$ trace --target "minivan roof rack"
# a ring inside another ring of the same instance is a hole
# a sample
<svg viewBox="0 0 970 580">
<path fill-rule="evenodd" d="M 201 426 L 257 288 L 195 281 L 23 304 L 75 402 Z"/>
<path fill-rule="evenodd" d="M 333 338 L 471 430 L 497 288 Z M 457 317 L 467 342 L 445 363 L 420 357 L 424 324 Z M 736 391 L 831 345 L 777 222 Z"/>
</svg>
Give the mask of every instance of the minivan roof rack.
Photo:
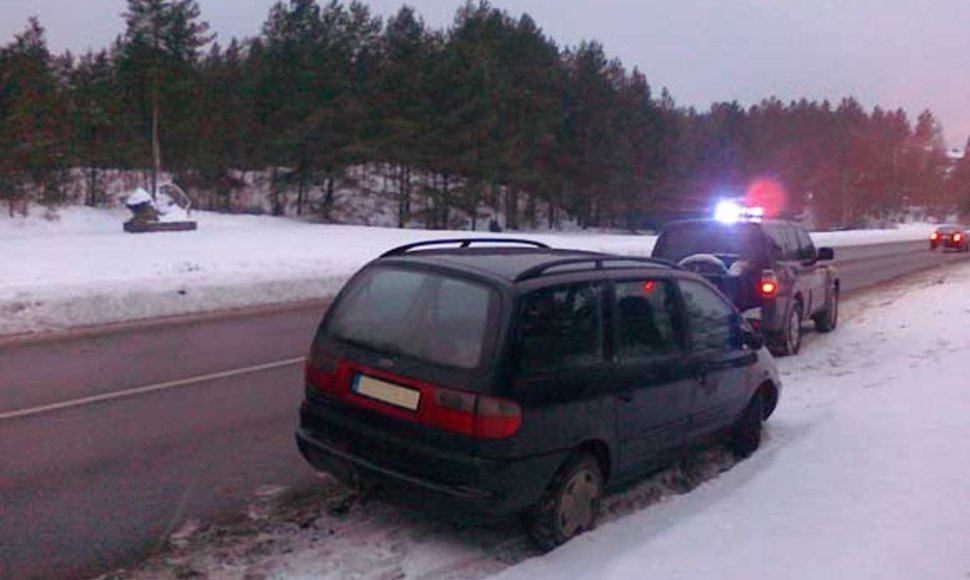
<svg viewBox="0 0 970 580">
<path fill-rule="evenodd" d="M 538 241 L 514 238 L 486 238 L 464 238 L 429 240 L 421 241 L 403 245 L 387 251 L 380 256 L 382 258 L 386 257 L 403 255 L 415 249 L 431 246 L 457 244 L 459 248 L 467 248 L 474 244 L 486 243 L 491 244 L 517 244 L 530 246 L 542 249 L 551 249 L 548 245 Z"/>
<path fill-rule="evenodd" d="M 590 269 L 605 270 L 612 264 L 624 263 L 633 263 L 639 266 L 645 265 L 658 266 L 671 269 L 682 269 L 674 263 L 661 259 L 646 257 L 631 257 L 604 255 L 599 256 L 566 258 L 552 261 L 532 267 L 522 272 L 515 278 L 516 282 L 539 277 L 546 273 L 550 269 L 562 266 L 589 263 Z"/>
</svg>

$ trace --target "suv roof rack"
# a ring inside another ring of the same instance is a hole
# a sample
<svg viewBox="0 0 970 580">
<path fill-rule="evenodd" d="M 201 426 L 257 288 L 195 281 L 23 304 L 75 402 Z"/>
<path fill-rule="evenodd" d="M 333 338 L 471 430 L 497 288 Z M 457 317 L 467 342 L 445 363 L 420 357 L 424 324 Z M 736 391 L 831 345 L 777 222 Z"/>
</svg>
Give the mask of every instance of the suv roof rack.
<svg viewBox="0 0 970 580">
<path fill-rule="evenodd" d="M 550 269 L 562 266 L 589 263 L 591 269 L 603 270 L 608 268 L 609 263 L 632 263 L 638 265 L 648 265 L 680 270 L 679 266 L 666 260 L 646 257 L 633 257 L 615 256 L 603 254 L 587 257 L 578 257 L 559 259 L 532 267 L 522 272 L 515 278 L 516 282 L 539 277 L 546 273 Z"/>
<path fill-rule="evenodd" d="M 550 249 L 550 246 L 544 243 L 532 240 L 513 238 L 456 238 L 453 239 L 426 240 L 403 245 L 387 251 L 380 256 L 382 258 L 386 257 L 404 255 L 412 250 L 424 247 L 441 245 L 458 244 L 458 248 L 467 248 L 474 244 L 484 243 L 495 244 L 517 244 L 530 246 L 542 249 Z"/>
</svg>

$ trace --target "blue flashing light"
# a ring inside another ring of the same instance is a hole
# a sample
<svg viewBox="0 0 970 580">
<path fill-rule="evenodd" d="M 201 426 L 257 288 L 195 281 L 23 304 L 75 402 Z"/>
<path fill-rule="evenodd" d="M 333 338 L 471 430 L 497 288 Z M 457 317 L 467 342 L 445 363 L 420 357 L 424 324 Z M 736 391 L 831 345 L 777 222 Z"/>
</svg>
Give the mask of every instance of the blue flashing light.
<svg viewBox="0 0 970 580">
<path fill-rule="evenodd" d="M 722 200 L 717 204 L 714 214 L 714 218 L 719 221 L 726 224 L 732 224 L 741 221 L 748 221 L 759 222 L 763 220 L 765 215 L 765 210 L 761 207 L 746 207 L 734 201 L 728 200 Z"/>
</svg>

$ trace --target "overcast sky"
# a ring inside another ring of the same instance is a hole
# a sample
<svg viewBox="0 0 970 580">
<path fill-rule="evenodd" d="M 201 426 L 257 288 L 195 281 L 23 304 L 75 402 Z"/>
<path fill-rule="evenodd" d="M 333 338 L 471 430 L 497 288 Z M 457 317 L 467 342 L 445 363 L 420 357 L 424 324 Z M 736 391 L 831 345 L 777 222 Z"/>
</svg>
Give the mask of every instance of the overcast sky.
<svg viewBox="0 0 970 580">
<path fill-rule="evenodd" d="M 657 94 L 666 86 L 679 104 L 705 109 L 714 101 L 737 100 L 747 106 L 773 94 L 785 101 L 803 97 L 836 101 L 845 96 L 856 96 L 866 107 L 905 108 L 912 122 L 923 108 L 930 108 L 942 122 L 949 145 L 963 147 L 970 135 L 970 0 L 492 0 L 492 4 L 516 16 L 526 11 L 559 46 L 574 45 L 587 38 L 601 41 L 610 57 L 619 57 L 627 67 L 639 66 Z M 56 54 L 68 49 L 76 53 L 107 46 L 124 28 L 125 0 L 0 0 L 0 45 L 6 45 L 25 27 L 28 17 L 36 14 L 47 31 L 49 46 Z M 231 38 L 257 35 L 275 0 L 198 0 L 203 15 L 224 45 Z M 438 29 L 449 25 L 461 0 L 409 0 L 428 24 Z M 374 13 L 385 17 L 396 12 L 404 0 L 368 0 Z"/>
</svg>

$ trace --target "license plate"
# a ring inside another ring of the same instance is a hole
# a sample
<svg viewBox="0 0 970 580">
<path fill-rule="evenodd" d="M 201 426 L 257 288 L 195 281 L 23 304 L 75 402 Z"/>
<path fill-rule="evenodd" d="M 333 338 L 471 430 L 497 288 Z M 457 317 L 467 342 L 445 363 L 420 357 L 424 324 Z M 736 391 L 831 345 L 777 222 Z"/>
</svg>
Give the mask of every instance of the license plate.
<svg viewBox="0 0 970 580">
<path fill-rule="evenodd" d="M 360 395 L 387 403 L 394 406 L 414 411 L 418 409 L 421 395 L 420 391 L 388 382 L 364 375 L 355 375 L 352 385 L 352 391 Z"/>
</svg>

